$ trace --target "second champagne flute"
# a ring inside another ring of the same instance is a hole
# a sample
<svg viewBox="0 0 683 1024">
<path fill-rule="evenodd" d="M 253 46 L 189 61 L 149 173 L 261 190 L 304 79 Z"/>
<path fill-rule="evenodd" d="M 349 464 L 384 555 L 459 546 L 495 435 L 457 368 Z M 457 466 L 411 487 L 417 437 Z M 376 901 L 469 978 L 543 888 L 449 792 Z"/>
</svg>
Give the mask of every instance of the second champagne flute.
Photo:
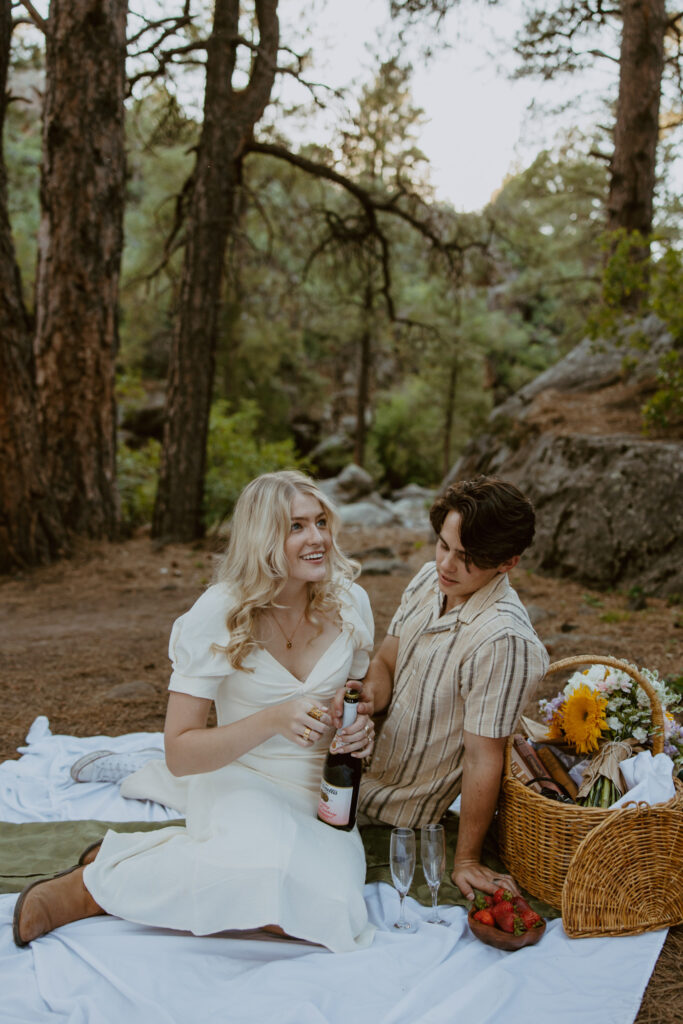
<svg viewBox="0 0 683 1024">
<path fill-rule="evenodd" d="M 412 881 L 415 867 L 416 855 L 415 833 L 412 828 L 392 828 L 390 843 L 390 866 L 393 883 L 399 894 L 400 900 L 400 911 L 398 920 L 394 923 L 393 928 L 409 932 L 415 932 L 417 927 L 406 920 L 404 912 L 404 901 Z"/>
<path fill-rule="evenodd" d="M 446 859 L 444 826 L 438 824 L 429 824 L 421 826 L 421 859 L 423 872 L 432 896 L 432 910 L 427 922 L 442 925 L 448 925 L 447 921 L 439 917 L 438 906 L 438 891 L 445 866 Z"/>
</svg>

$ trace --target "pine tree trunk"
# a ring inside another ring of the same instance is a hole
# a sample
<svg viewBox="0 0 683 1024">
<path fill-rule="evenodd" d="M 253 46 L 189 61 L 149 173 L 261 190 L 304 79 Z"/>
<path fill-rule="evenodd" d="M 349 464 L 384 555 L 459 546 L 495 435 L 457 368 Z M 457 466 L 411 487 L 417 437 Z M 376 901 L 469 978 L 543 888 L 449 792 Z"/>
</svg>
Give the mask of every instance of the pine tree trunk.
<svg viewBox="0 0 683 1024">
<path fill-rule="evenodd" d="M 646 236 L 651 232 L 652 225 L 661 84 L 664 62 L 664 38 L 666 23 L 665 0 L 622 0 L 621 5 L 623 23 L 620 62 L 620 80 L 608 206 L 608 230 L 623 228 L 630 232 L 637 231 Z"/>
<path fill-rule="evenodd" d="M 455 294 L 455 334 L 453 338 L 445 399 L 444 418 L 442 441 L 442 471 L 445 478 L 452 468 L 451 461 L 452 436 L 455 413 L 457 388 L 460 369 L 460 358 L 462 311 L 462 280 L 459 272 L 458 279 L 458 284 Z"/>
<path fill-rule="evenodd" d="M 0 0 L 0 573 L 48 561 L 65 549 L 65 534 L 44 477 L 37 413 L 32 350 L 32 328 L 22 299 L 21 284 L 8 215 L 6 170 L 1 146 L 6 108 L 6 83 L 9 59 L 11 28 L 11 0 Z"/>
<path fill-rule="evenodd" d="M 372 286 L 368 284 L 365 289 L 364 300 L 363 328 L 359 341 L 356 409 L 356 431 L 354 449 L 354 461 L 359 466 L 364 467 L 365 463 L 367 430 L 366 423 L 366 418 L 369 401 L 371 368 L 372 364 L 372 320 L 373 298 Z"/>
<path fill-rule="evenodd" d="M 455 402 L 459 369 L 459 359 L 454 353 L 449 370 L 446 394 L 442 442 L 442 474 L 445 479 L 452 467 L 451 442 L 455 412 Z"/>
<path fill-rule="evenodd" d="M 202 504 L 209 414 L 213 388 L 218 317 L 226 247 L 234 223 L 236 194 L 243 150 L 270 97 L 277 59 L 278 39 L 277 0 L 257 0 L 256 9 L 259 31 L 259 49 L 247 88 L 237 91 L 233 86 L 240 5 L 238 0 L 216 0 L 212 33 L 208 44 L 204 117 L 194 173 L 185 234 L 185 254 L 181 281 L 179 310 L 174 329 L 169 369 L 166 414 L 160 475 L 152 529 L 153 535 L 165 540 L 190 541 L 203 533 Z"/>
<path fill-rule="evenodd" d="M 40 234 L 36 294 L 36 371 L 48 478 L 63 520 L 73 532 L 94 537 L 113 537 L 118 526 L 118 500 L 115 475 L 115 436 L 114 362 L 118 344 L 118 296 L 125 187 L 124 110 L 127 0 L 51 0 L 47 35 Z"/>
</svg>

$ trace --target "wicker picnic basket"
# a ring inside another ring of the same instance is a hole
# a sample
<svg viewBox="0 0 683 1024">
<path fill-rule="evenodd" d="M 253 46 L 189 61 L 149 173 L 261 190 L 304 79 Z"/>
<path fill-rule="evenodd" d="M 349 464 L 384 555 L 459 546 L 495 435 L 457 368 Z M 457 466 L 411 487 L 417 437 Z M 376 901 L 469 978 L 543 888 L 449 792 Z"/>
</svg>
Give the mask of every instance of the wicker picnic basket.
<svg viewBox="0 0 683 1024">
<path fill-rule="evenodd" d="M 559 803 L 529 789 L 510 774 L 511 737 L 506 745 L 503 776 L 497 816 L 498 842 L 501 856 L 509 871 L 526 890 L 562 912 L 563 927 L 570 937 L 637 934 L 683 923 L 683 785 L 675 779 L 676 794 L 670 801 L 651 807 L 643 805 L 612 810 Z M 663 715 L 660 701 L 648 680 L 632 665 L 608 656 L 585 655 L 567 658 L 550 665 L 546 675 L 592 664 L 602 664 L 623 670 L 644 689 L 650 699 L 654 729 L 653 754 L 663 750 Z"/>
</svg>

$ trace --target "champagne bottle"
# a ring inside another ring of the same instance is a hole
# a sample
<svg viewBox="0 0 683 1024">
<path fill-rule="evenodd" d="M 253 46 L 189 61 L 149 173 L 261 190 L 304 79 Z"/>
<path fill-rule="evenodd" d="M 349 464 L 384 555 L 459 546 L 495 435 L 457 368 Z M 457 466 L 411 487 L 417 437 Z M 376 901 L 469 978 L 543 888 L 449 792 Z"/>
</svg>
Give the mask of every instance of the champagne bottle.
<svg viewBox="0 0 683 1024">
<path fill-rule="evenodd" d="M 349 831 L 355 826 L 357 800 L 362 770 L 362 760 L 347 753 L 335 753 L 336 735 L 326 756 L 322 775 L 320 797 L 317 814 L 318 819 L 333 827 Z M 361 696 L 360 691 L 348 689 L 345 694 L 344 699 L 342 728 L 352 724 L 356 720 L 358 704 Z"/>
</svg>

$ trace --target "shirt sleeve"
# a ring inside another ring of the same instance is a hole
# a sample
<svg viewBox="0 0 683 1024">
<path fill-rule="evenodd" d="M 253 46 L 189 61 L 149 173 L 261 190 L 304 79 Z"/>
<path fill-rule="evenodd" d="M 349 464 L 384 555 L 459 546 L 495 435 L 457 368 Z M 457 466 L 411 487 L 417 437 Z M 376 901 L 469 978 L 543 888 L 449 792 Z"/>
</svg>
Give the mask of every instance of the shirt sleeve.
<svg viewBox="0 0 683 1024">
<path fill-rule="evenodd" d="M 354 648 L 353 658 L 349 672 L 350 678 L 363 679 L 367 672 L 373 647 L 374 635 L 374 620 L 369 599 L 365 590 L 355 583 L 351 589 L 351 599 L 355 612 L 354 631 L 352 637 Z"/>
<path fill-rule="evenodd" d="M 547 653 L 541 644 L 521 636 L 507 634 L 488 644 L 483 644 L 462 667 L 460 675 L 460 689 L 465 702 L 464 729 L 474 734 L 491 738 L 500 738 L 512 735 L 527 704 L 534 696 L 548 665 Z"/>
<path fill-rule="evenodd" d="M 433 573 L 435 562 L 427 562 L 420 570 L 404 590 L 400 604 L 393 617 L 390 623 L 387 631 L 388 635 L 395 636 L 400 635 L 402 625 L 408 612 L 414 607 L 414 595 L 418 589 L 427 585 L 427 578 Z"/>
<path fill-rule="evenodd" d="M 169 684 L 169 690 L 207 699 L 215 699 L 219 686 L 232 670 L 224 652 L 214 650 L 214 645 L 225 646 L 230 638 L 226 625 L 227 595 L 224 587 L 219 584 L 211 587 L 201 596 L 188 612 L 178 618 L 172 628 L 169 644 L 169 657 L 172 663 L 172 672 Z"/>
</svg>

